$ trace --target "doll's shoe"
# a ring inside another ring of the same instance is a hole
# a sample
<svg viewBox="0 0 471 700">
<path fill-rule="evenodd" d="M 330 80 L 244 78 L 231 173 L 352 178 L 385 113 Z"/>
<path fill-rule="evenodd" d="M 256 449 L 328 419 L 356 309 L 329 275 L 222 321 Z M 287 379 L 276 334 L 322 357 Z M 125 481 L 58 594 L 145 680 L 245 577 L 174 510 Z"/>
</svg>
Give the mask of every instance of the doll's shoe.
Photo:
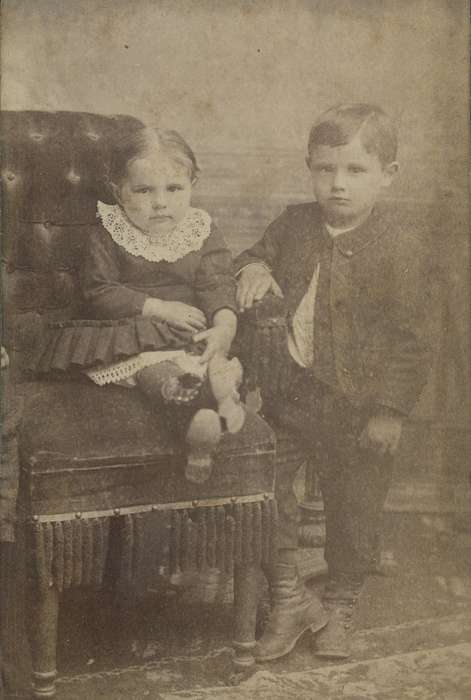
<svg viewBox="0 0 471 700">
<path fill-rule="evenodd" d="M 220 419 L 217 413 L 210 409 L 200 409 L 193 417 L 190 423 L 186 436 L 186 440 L 188 447 L 187 465 L 185 471 L 185 475 L 188 480 L 194 483 L 204 483 L 210 476 L 212 469 L 212 456 L 221 438 L 222 432 Z"/>
</svg>

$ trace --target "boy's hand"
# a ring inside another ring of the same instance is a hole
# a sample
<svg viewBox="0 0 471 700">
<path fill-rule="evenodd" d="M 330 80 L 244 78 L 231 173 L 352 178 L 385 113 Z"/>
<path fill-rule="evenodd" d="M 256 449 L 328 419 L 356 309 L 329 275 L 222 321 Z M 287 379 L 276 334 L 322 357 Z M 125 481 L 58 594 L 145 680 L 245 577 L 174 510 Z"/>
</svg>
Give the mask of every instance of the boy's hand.
<svg viewBox="0 0 471 700">
<path fill-rule="evenodd" d="M 207 328 L 207 323 L 205 315 L 200 309 L 184 303 L 176 301 L 165 301 L 154 298 L 148 298 L 145 302 L 142 311 L 142 316 L 153 316 L 166 323 L 170 326 L 178 330 L 188 331 L 192 333 L 203 330 Z"/>
<path fill-rule="evenodd" d="M 397 449 L 401 435 L 402 427 L 402 419 L 398 416 L 377 414 L 371 417 L 360 436 L 359 441 L 360 446 L 365 449 L 370 449 L 375 451 L 382 455 L 389 454 L 393 455 Z"/>
<path fill-rule="evenodd" d="M 207 362 L 213 357 L 218 354 L 227 357 L 234 337 L 234 332 L 229 326 L 215 326 L 207 330 L 197 333 L 193 338 L 194 342 L 206 341 L 206 347 L 200 358 L 200 362 L 203 363 Z"/>
<path fill-rule="evenodd" d="M 283 297 L 283 294 L 279 286 L 269 271 L 263 264 L 255 263 L 251 263 L 242 271 L 239 277 L 237 291 L 237 302 L 241 311 L 251 308 L 254 302 L 260 300 L 270 291 L 276 296 Z"/>
</svg>

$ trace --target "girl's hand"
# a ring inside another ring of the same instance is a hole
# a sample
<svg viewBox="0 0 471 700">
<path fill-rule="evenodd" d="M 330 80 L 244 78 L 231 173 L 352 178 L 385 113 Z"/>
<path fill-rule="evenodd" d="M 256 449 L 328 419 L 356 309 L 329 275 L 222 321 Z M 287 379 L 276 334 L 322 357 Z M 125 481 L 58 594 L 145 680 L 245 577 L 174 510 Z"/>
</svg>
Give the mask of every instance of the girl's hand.
<svg viewBox="0 0 471 700">
<path fill-rule="evenodd" d="M 170 326 L 178 330 L 188 331 L 192 333 L 201 331 L 207 328 L 207 323 L 205 315 L 201 310 L 182 302 L 174 301 L 165 301 L 154 298 L 148 298 L 145 302 L 142 311 L 142 316 L 153 316 L 166 323 Z"/>
<path fill-rule="evenodd" d="M 362 448 L 374 450 L 382 455 L 389 454 L 393 455 L 397 449 L 401 435 L 402 429 L 402 419 L 398 416 L 377 414 L 371 417 L 360 436 L 359 443 Z"/>
<path fill-rule="evenodd" d="M 242 271 L 239 277 L 237 291 L 237 302 L 241 311 L 252 307 L 254 302 L 260 300 L 270 291 L 276 296 L 283 297 L 283 294 L 279 286 L 269 271 L 263 264 L 255 263 L 251 263 Z"/>
<path fill-rule="evenodd" d="M 230 326 L 220 325 L 211 328 L 202 332 L 197 333 L 193 338 L 194 342 L 205 341 L 206 343 L 206 348 L 200 358 L 200 362 L 203 363 L 208 362 L 213 356 L 220 354 L 227 358 L 234 336 L 234 331 Z"/>
</svg>

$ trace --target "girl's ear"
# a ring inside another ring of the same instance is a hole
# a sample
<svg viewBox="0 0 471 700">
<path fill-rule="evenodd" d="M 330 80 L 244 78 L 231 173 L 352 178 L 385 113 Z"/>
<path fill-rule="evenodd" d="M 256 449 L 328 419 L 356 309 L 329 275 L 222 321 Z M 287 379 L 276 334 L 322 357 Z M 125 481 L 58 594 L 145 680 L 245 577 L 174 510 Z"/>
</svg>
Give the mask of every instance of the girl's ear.
<svg viewBox="0 0 471 700">
<path fill-rule="evenodd" d="M 120 192 L 120 188 L 116 184 L 112 182 L 108 174 L 105 174 L 103 180 L 106 188 L 109 194 L 114 197 L 115 200 L 119 203 L 121 203 Z"/>
<path fill-rule="evenodd" d="M 108 181 L 108 186 L 110 190 L 116 201 L 121 205 L 120 188 L 116 184 L 110 181 Z"/>
</svg>

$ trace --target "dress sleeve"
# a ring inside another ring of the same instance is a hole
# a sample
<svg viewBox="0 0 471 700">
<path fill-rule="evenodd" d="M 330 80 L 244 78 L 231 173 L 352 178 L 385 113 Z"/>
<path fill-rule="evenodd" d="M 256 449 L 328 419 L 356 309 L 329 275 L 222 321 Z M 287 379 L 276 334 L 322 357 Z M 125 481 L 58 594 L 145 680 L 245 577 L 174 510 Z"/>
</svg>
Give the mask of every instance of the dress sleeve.
<svg viewBox="0 0 471 700">
<path fill-rule="evenodd" d="M 210 235 L 204 245 L 200 263 L 195 276 L 195 288 L 200 307 L 210 322 L 217 311 L 223 308 L 228 308 L 237 313 L 236 296 L 236 283 L 233 273 L 233 264 L 231 254 L 222 236 L 212 223 Z"/>
<path fill-rule="evenodd" d="M 131 289 L 120 283 L 120 265 L 118 248 L 109 235 L 102 227 L 98 227 L 91 232 L 81 268 L 81 283 L 82 293 L 92 316 L 99 319 L 114 319 L 130 317 L 140 315 L 147 295 Z"/>
</svg>

